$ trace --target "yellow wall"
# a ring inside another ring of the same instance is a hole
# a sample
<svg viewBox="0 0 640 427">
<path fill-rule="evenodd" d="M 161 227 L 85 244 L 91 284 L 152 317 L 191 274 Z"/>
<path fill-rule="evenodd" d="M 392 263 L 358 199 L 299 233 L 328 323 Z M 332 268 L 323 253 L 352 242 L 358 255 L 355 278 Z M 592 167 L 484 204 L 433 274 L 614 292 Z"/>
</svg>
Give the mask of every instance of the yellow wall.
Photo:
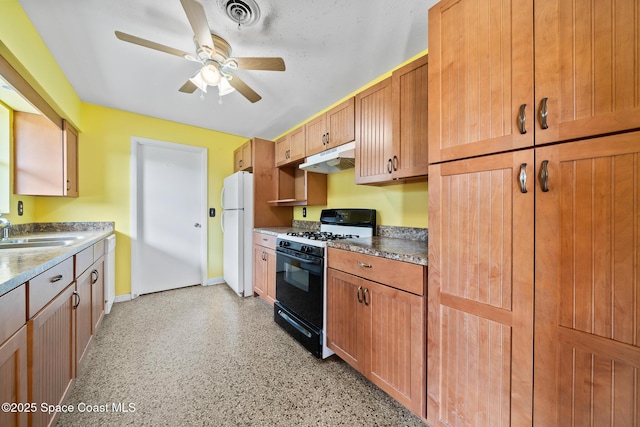
<svg viewBox="0 0 640 427">
<path fill-rule="evenodd" d="M 355 184 L 354 168 L 349 170 L 328 175 L 328 185 L 327 206 L 320 206 L 308 207 L 306 219 L 302 214 L 302 207 L 294 207 L 294 219 L 318 221 L 322 208 L 366 208 L 377 209 L 377 225 L 387 225 L 424 228 L 428 227 L 428 183 L 417 183 L 378 187 Z M 283 134 L 283 135 L 325 112 L 347 99 L 367 88 L 390 76 L 393 70 L 391 70 L 370 82 L 299 124 Z M 426 54 L 428 51 L 423 51 L 393 69 L 396 69 Z"/>
</svg>

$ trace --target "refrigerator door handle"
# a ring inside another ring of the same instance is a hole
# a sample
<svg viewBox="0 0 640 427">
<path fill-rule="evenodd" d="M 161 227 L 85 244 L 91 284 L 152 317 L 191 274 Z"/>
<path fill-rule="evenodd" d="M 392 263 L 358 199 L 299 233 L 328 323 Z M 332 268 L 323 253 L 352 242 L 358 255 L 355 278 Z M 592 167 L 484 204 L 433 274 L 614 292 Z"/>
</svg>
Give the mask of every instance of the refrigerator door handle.
<svg viewBox="0 0 640 427">
<path fill-rule="evenodd" d="M 223 188 L 221 192 L 220 200 L 221 208 L 224 209 L 224 198 L 225 188 L 223 185 Z"/>
<path fill-rule="evenodd" d="M 223 210 L 221 214 L 221 230 L 223 234 L 225 232 L 224 227 L 224 217 L 225 211 Z"/>
</svg>

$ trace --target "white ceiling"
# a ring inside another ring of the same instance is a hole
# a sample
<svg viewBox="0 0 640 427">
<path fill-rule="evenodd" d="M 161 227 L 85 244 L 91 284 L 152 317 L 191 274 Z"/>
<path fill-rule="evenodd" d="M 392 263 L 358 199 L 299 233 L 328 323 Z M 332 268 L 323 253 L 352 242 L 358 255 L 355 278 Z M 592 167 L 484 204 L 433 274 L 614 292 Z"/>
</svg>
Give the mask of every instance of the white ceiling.
<svg viewBox="0 0 640 427">
<path fill-rule="evenodd" d="M 255 0 L 260 9 L 260 19 L 255 25 L 238 29 L 221 8 L 218 0 L 202 0 L 212 32 L 226 39 L 232 47 L 232 56 L 244 57 L 267 56 L 282 57 L 286 64 L 286 72 L 237 70 L 236 74 L 263 97 L 253 105 L 237 92 L 224 96 L 220 105 L 217 90 L 213 88 L 200 100 L 200 91 L 188 95 L 177 90 L 198 70 L 199 64 L 172 55 L 120 41 L 113 34 L 117 30 L 188 52 L 193 52 L 193 33 L 179 0 L 19 0 L 23 8 L 82 101 L 103 106 L 243 136 L 272 139 L 427 48 L 427 12 L 436 0 Z"/>
</svg>

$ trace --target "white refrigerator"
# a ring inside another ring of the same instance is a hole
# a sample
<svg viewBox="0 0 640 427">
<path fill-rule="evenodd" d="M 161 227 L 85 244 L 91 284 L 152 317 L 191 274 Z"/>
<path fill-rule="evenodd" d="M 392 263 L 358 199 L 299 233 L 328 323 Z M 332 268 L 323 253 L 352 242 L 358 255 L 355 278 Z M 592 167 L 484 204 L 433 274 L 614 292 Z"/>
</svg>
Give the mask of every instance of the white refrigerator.
<svg viewBox="0 0 640 427">
<path fill-rule="evenodd" d="M 252 243 L 253 221 L 253 175 L 248 172 L 238 172 L 225 178 L 221 198 L 221 224 L 223 235 L 223 279 L 237 295 L 246 297 L 253 296 L 253 254 Z"/>
</svg>

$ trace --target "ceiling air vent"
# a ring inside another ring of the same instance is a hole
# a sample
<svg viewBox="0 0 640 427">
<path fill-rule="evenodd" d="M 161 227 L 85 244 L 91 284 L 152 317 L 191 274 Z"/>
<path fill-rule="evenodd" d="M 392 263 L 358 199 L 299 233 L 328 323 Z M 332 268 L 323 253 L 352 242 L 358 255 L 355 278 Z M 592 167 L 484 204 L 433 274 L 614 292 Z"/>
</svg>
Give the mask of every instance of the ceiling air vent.
<svg viewBox="0 0 640 427">
<path fill-rule="evenodd" d="M 238 27 L 243 26 L 250 26 L 254 24 L 259 20 L 260 12 L 258 5 L 254 0 L 219 0 L 220 7 L 224 10 L 229 19 L 238 25 Z"/>
</svg>

